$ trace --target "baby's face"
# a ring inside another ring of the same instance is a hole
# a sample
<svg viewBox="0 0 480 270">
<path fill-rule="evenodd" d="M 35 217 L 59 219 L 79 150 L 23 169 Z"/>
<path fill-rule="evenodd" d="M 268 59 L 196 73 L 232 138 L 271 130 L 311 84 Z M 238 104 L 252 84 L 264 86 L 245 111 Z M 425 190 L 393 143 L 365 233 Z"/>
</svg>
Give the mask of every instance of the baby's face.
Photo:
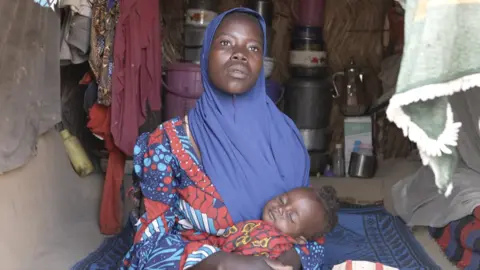
<svg viewBox="0 0 480 270">
<path fill-rule="evenodd" d="M 313 190 L 309 188 L 297 188 L 272 199 L 265 206 L 263 210 L 263 220 L 272 224 L 280 231 L 297 239 L 297 242 L 303 242 L 310 237 L 316 234 L 319 230 L 319 228 L 324 228 L 324 209 L 321 203 L 316 198 L 316 196 Z"/>
</svg>

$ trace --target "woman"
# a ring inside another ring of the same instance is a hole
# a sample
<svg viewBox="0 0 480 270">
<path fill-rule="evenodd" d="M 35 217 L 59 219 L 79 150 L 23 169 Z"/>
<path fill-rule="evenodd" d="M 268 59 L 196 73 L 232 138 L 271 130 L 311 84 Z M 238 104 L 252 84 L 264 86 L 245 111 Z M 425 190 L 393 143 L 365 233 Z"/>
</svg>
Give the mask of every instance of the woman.
<svg viewBox="0 0 480 270">
<path fill-rule="evenodd" d="M 210 23 L 205 34 L 201 63 L 204 92 L 194 108 L 184 118 L 169 120 L 151 133 L 140 135 L 134 150 L 134 165 L 143 192 L 146 212 L 139 220 L 134 245 L 125 258 L 124 265 L 131 268 L 164 269 L 178 269 L 179 262 L 193 269 L 266 269 L 277 268 L 279 264 L 261 257 L 250 257 L 224 253 L 211 246 L 204 246 L 187 258 L 183 253 L 185 244 L 179 233 L 186 228 L 219 235 L 237 222 L 261 218 L 262 208 L 268 200 L 293 188 L 309 186 L 309 157 L 299 133 L 293 122 L 277 109 L 275 105 L 266 95 L 263 62 L 265 51 L 265 24 L 260 15 L 249 9 L 237 8 L 221 14 Z M 295 248 L 283 254 L 278 261 L 294 268 L 317 269 L 323 260 L 323 247 L 317 242 L 310 242 L 303 246 Z"/>
</svg>

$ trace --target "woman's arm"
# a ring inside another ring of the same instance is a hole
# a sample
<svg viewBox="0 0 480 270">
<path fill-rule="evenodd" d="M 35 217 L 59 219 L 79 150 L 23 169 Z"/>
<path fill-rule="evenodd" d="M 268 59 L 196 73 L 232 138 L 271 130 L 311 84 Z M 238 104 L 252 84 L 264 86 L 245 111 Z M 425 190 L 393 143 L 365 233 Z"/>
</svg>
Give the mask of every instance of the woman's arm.
<svg viewBox="0 0 480 270">
<path fill-rule="evenodd" d="M 149 223 L 156 219 L 161 223 L 158 225 L 164 227 L 166 233 L 174 225 L 175 217 L 171 212 L 171 208 L 178 199 L 176 192 L 177 180 L 175 177 L 175 171 L 176 164 L 163 126 L 161 125 L 152 132 L 141 134 L 138 138 L 134 148 L 133 159 L 135 173 L 140 180 L 139 183 L 143 197 L 143 201 L 146 211 L 143 222 Z"/>
<path fill-rule="evenodd" d="M 174 245 L 181 242 L 180 236 L 167 234 L 175 223 L 175 214 L 172 208 L 178 198 L 176 194 L 177 179 L 175 177 L 175 171 L 176 164 L 172 156 L 171 150 L 164 130 L 161 126 L 151 133 L 145 133 L 139 136 L 135 145 L 133 154 L 134 172 L 138 178 L 138 183 L 144 196 L 143 201 L 145 208 L 145 213 L 141 216 L 136 224 L 136 232 L 133 246 L 124 258 L 124 266 L 135 268 L 148 268 L 153 262 L 157 268 L 162 259 L 155 258 L 156 254 L 155 249 L 163 249 L 168 246 L 175 254 L 175 250 L 182 249 L 183 245 Z"/>
<path fill-rule="evenodd" d="M 294 248 L 293 248 L 279 256 L 277 260 L 283 264 L 288 266 L 292 266 L 293 270 L 298 270 L 302 269 L 302 264 L 300 258 L 300 257 L 297 252 Z"/>
<path fill-rule="evenodd" d="M 268 266 L 263 257 L 249 256 L 245 256 L 219 251 L 203 260 L 191 268 L 189 269 L 196 270 L 210 270 L 214 269 L 219 270 L 242 270 L 246 269 L 253 270 L 269 270 L 273 269 Z"/>
<path fill-rule="evenodd" d="M 241 270 L 245 269 L 258 270 L 270 270 L 274 269 L 267 264 L 264 257 L 258 256 L 245 256 L 219 251 L 205 259 L 190 269 L 195 270 L 210 270 L 214 269 L 219 270 L 234 270 L 238 269 Z M 300 258 L 295 249 L 291 249 L 280 256 L 277 260 L 281 263 L 286 266 L 291 266 L 293 270 L 298 270 L 302 269 Z M 280 266 L 279 269 L 284 269 L 284 267 Z"/>
<path fill-rule="evenodd" d="M 202 254 L 208 253 L 213 254 L 208 257 L 203 258 L 196 269 L 287 269 L 292 270 L 297 269 L 301 269 L 301 260 L 295 248 L 285 249 L 285 245 L 290 243 L 280 231 L 276 231 L 274 227 L 266 223 L 253 220 L 244 222 L 240 222 L 234 225 L 235 230 L 230 229 L 227 235 L 208 237 L 209 244 L 218 248 L 215 253 L 208 252 L 210 249 L 203 250 Z M 241 240 L 245 234 L 245 230 L 252 224 L 258 224 L 252 229 L 250 229 L 249 234 L 250 242 L 242 244 Z M 249 243 L 256 241 L 262 243 L 266 239 L 268 244 L 265 246 L 251 246 Z M 248 256 L 255 254 L 267 253 L 277 260 L 272 260 L 262 256 Z M 195 257 L 198 263 L 198 253 Z"/>
</svg>

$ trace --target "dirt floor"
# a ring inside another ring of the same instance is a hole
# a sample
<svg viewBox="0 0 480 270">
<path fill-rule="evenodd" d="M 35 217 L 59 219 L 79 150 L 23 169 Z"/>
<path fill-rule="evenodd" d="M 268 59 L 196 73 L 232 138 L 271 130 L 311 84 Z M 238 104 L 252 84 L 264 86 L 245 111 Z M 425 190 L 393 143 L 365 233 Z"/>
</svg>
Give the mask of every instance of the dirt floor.
<svg viewBox="0 0 480 270">
<path fill-rule="evenodd" d="M 103 179 L 103 175 L 95 174 L 85 178 L 79 178 L 72 169 L 64 149 L 62 140 L 56 131 L 51 131 L 40 138 L 38 145 L 38 153 L 27 165 L 20 169 L 0 176 L 1 187 L 0 192 L 0 215 L 2 219 L 0 229 L 3 233 L 0 243 L 0 258 L 2 262 L 2 269 L 19 270 L 42 269 L 68 269 L 76 262 L 98 247 L 104 238 L 98 231 L 97 218 Z M 312 178 L 314 185 L 331 184 L 336 187 L 340 195 L 353 197 L 361 201 L 372 201 L 384 199 L 388 210 L 392 210 L 390 188 L 397 181 L 420 165 L 402 161 L 397 161 L 381 167 L 389 168 L 388 172 L 380 170 L 375 179 L 366 180 L 350 179 L 334 179 Z M 415 228 L 415 235 L 435 261 L 444 269 L 455 269 L 446 259 L 424 228 Z"/>
<path fill-rule="evenodd" d="M 69 269 L 78 260 L 87 255 L 102 243 L 103 237 L 99 232 L 97 224 L 99 203 L 103 182 L 103 176 L 98 174 L 83 178 L 78 177 L 71 167 L 70 163 L 65 151 L 62 140 L 56 131 L 51 131 L 39 138 L 37 155 L 24 167 L 0 176 L 0 209 L 2 238 L 0 242 L 0 257 L 3 264 L 2 269 L 28 270 L 35 269 Z"/>
</svg>

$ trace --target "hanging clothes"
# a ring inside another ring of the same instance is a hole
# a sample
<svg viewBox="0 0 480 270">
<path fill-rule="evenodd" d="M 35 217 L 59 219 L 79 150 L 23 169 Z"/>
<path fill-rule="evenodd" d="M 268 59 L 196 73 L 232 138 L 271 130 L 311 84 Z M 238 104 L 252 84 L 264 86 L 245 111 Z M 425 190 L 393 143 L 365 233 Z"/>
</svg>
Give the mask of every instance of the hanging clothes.
<svg viewBox="0 0 480 270">
<path fill-rule="evenodd" d="M 60 64 L 63 65 L 78 64 L 83 63 L 88 60 L 89 56 L 91 23 L 91 5 L 90 0 L 64 0 L 59 2 L 58 7 L 66 10 L 67 14 L 62 25 L 62 34 L 60 52 Z"/>
<path fill-rule="evenodd" d="M 89 62 L 91 69 L 95 76 L 98 86 L 98 97 L 97 102 L 102 105 L 109 106 L 111 105 L 111 81 L 114 62 L 113 61 L 113 47 L 115 31 L 115 27 L 119 16 L 118 0 L 92 0 L 92 22 L 90 40 L 91 51 L 90 51 Z"/>
<path fill-rule="evenodd" d="M 161 66 L 162 52 L 160 18 L 161 14 L 158 0 L 119 0 L 119 7 L 120 15 L 116 26 L 114 48 L 114 66 L 112 78 L 112 115 L 111 130 L 115 143 L 124 153 L 131 155 L 138 135 L 138 129 L 144 123 L 147 113 L 147 101 L 151 110 L 156 111 L 160 110 L 161 104 L 160 92 L 161 88 Z"/>
<path fill-rule="evenodd" d="M 101 233 L 108 235 L 111 235 L 120 233 L 122 226 L 122 215 L 121 188 L 123 181 L 124 170 L 126 157 L 114 144 L 110 133 L 111 107 L 103 106 L 99 104 L 95 104 L 89 111 L 89 121 L 87 125 L 90 130 L 96 135 L 105 139 L 105 146 L 109 153 L 107 168 L 104 185 L 100 210 L 99 224 Z"/>
</svg>

